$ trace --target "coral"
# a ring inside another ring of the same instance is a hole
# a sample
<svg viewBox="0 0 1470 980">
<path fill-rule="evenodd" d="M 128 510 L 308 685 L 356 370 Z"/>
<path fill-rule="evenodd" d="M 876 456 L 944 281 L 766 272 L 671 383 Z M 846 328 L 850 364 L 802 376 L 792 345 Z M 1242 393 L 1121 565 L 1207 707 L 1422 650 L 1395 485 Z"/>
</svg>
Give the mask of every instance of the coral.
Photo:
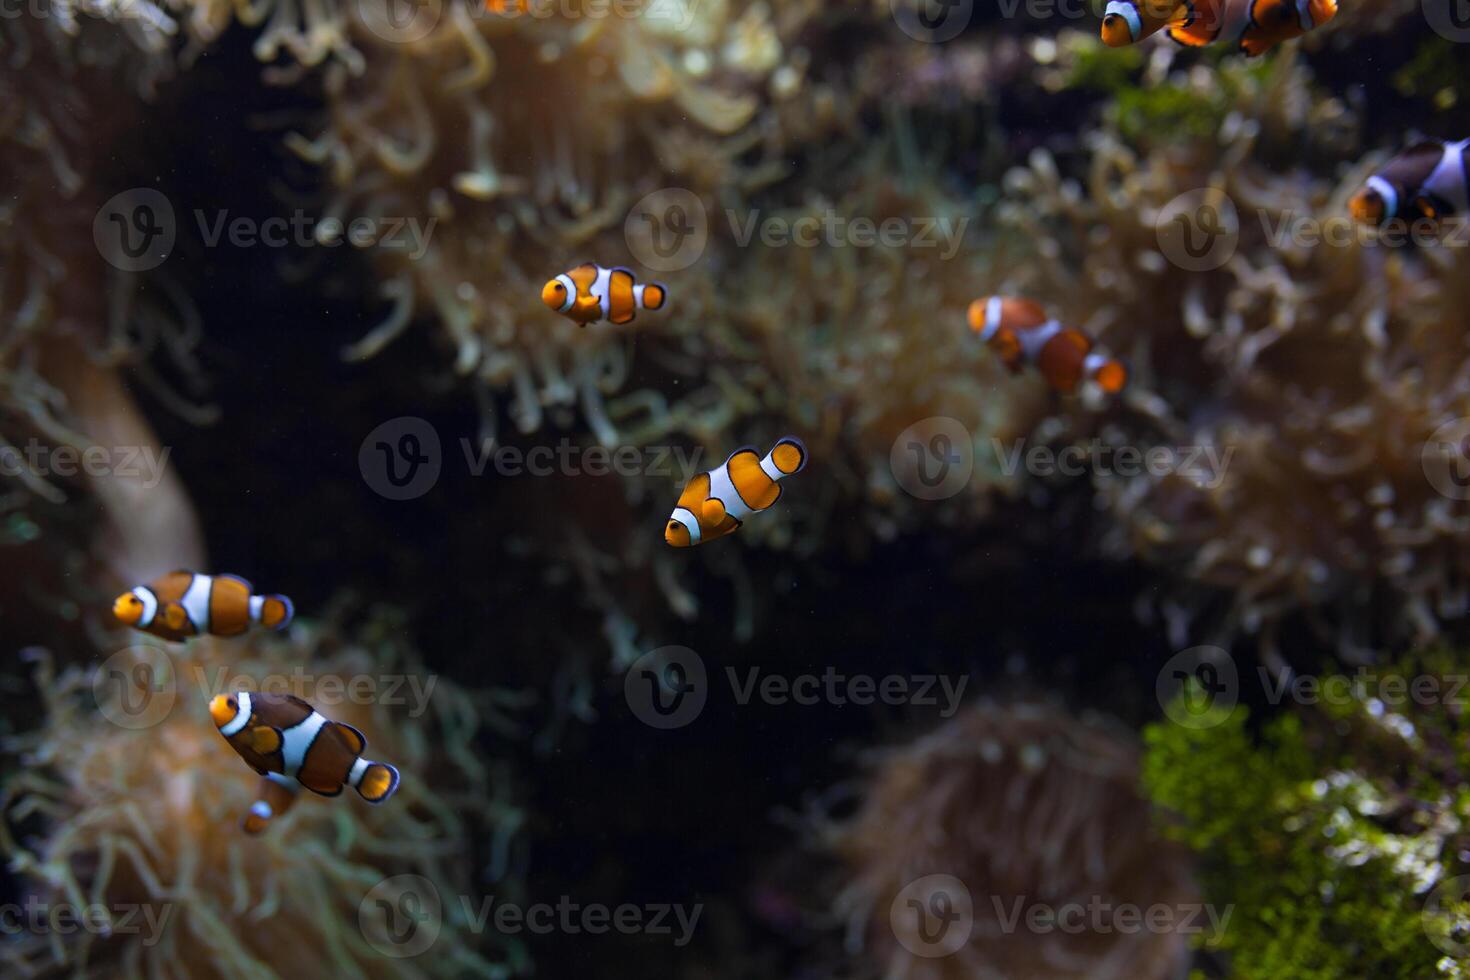
<svg viewBox="0 0 1470 980">
<path fill-rule="evenodd" d="M 1464 552 L 1453 544 L 1467 525 L 1465 504 L 1436 492 L 1421 464 L 1421 449 L 1438 427 L 1470 413 L 1470 359 L 1459 323 L 1468 266 L 1464 248 L 1395 249 L 1355 230 L 1346 218 L 1344 202 L 1369 172 L 1364 164 L 1333 175 L 1333 162 L 1348 157 L 1354 122 L 1340 102 L 1314 94 L 1301 67 L 1284 57 L 1266 68 L 1224 66 L 1206 77 L 1193 68 L 1157 83 L 1203 98 L 1238 85 L 1240 92 L 1212 135 L 1130 143 L 1116 128 L 1098 131 L 1077 163 L 1081 179 L 1068 179 L 1054 156 L 1040 151 L 1009 176 L 1001 217 L 1017 234 L 1016 254 L 996 261 L 1003 274 L 981 292 L 1017 292 L 1054 299 L 1066 319 L 1091 325 L 1110 347 L 1133 359 L 1135 383 L 1125 405 L 1094 431 L 1075 416 L 1053 425 L 1058 441 L 1100 434 L 1111 446 L 1206 448 L 1231 455 L 1218 482 L 1175 470 L 1129 477 L 1095 474 L 1097 498 L 1117 522 L 1104 544 L 1116 556 L 1142 556 L 1191 583 L 1172 597 L 1181 624 L 1225 599 L 1224 631 L 1261 634 L 1270 658 L 1281 618 L 1302 610 L 1351 658 L 1377 640 L 1400 643 L 1436 635 L 1442 620 L 1463 610 Z M 1178 202 L 1233 209 L 1239 220 L 1221 228 L 1226 256 L 1209 268 L 1188 270 L 1170 263 L 1159 227 L 1181 219 Z M 1336 237 L 1313 238 L 1300 232 L 1311 220 L 1336 221 Z"/>
<path fill-rule="evenodd" d="M 485 702 L 442 678 L 435 678 L 382 627 L 369 624 L 356 640 L 340 639 L 331 628 L 297 624 L 289 638 L 253 638 L 244 652 L 209 639 L 162 655 L 132 646 L 103 665 L 130 673 L 152 664 L 152 698 L 129 710 L 121 699 L 140 694 L 73 668 L 55 674 L 45 654 L 37 661 L 37 678 L 48 712 L 44 728 L 9 740 L 26 769 L 8 781 L 1 806 L 0 847 L 41 901 L 122 910 L 137 906 L 168 917 L 158 929 L 64 936 L 35 933 L 0 949 L 0 957 L 23 976 L 75 970 L 69 975 L 230 977 L 341 976 L 505 976 L 522 968 L 524 953 L 508 938 L 493 950 L 472 936 L 459 899 L 488 881 L 504 883 L 518 819 L 502 774 L 474 748 L 476 731 L 492 714 Z M 208 717 L 207 702 L 215 692 L 269 683 L 315 701 L 331 716 L 367 732 L 373 756 L 395 763 L 404 776 L 397 795 L 377 808 L 351 797 L 323 800 L 304 793 L 290 812 L 257 838 L 238 830 L 259 779 L 232 756 Z M 431 956 L 417 959 L 387 956 L 359 920 L 360 905 L 379 882 L 398 874 L 420 875 L 432 883 L 442 904 L 442 927 Z M 486 869 L 481 880 L 465 858 L 480 841 Z M 422 696 L 409 696 L 403 678 L 420 681 Z M 101 715 L 89 709 L 90 690 L 97 691 Z"/>
<path fill-rule="evenodd" d="M 830 829 L 828 844 L 848 866 L 850 878 L 835 907 L 848 924 L 850 943 L 863 947 L 866 961 L 881 975 L 920 978 L 999 977 L 1173 977 L 1187 959 L 1186 936 L 1168 930 L 1131 932 L 1090 923 L 1084 929 L 1034 929 L 1006 918 L 1015 909 L 1119 906 L 1183 908 L 1194 893 L 1183 851 L 1165 844 L 1150 829 L 1150 809 L 1138 794 L 1139 755 L 1131 740 L 1107 723 L 1070 717 L 1054 708 L 1030 704 L 980 704 L 912 743 L 880 754 L 857 816 Z M 911 883 L 937 873 L 956 877 L 968 891 L 975 924 L 967 942 L 945 956 L 914 954 L 889 912 Z"/>
<path fill-rule="evenodd" d="M 1200 884 L 1209 901 L 1233 905 L 1232 926 L 1218 937 L 1218 949 L 1228 956 L 1229 976 L 1326 978 L 1348 976 L 1396 978 L 1461 977 L 1470 963 L 1463 943 L 1466 908 L 1453 880 L 1465 871 L 1467 801 L 1462 786 L 1466 763 L 1462 660 L 1442 652 L 1433 652 L 1356 674 L 1329 673 L 1308 689 L 1319 703 L 1252 725 L 1246 708 L 1215 705 L 1193 715 L 1188 727 L 1160 721 L 1146 731 L 1145 783 L 1150 796 L 1173 813 L 1164 831 L 1198 852 Z M 1197 689 L 1180 697 L 1201 698 Z"/>
</svg>

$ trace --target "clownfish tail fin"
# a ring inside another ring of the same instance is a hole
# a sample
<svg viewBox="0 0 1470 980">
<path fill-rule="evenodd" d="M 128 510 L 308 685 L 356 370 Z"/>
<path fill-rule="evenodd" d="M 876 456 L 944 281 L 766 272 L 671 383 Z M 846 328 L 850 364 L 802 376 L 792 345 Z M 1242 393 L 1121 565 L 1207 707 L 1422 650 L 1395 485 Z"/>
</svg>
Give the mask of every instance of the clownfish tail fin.
<svg viewBox="0 0 1470 980">
<path fill-rule="evenodd" d="M 400 779 L 398 770 L 393 765 L 358 760 L 357 766 L 362 766 L 360 774 L 356 776 L 355 787 L 364 800 L 373 804 L 379 804 L 390 798 L 398 787 Z"/>
<path fill-rule="evenodd" d="M 274 595 L 252 597 L 252 612 L 259 623 L 268 628 L 280 631 L 286 629 L 294 617 L 294 605 L 287 596 Z"/>
<path fill-rule="evenodd" d="M 1092 354 L 1087 357 L 1085 366 L 1088 376 L 1107 394 L 1116 394 L 1122 391 L 1128 381 L 1128 371 L 1123 363 L 1113 358 L 1097 354 Z"/>
<path fill-rule="evenodd" d="M 649 310 L 659 310 L 664 306 L 667 296 L 666 287 L 661 283 L 654 282 L 645 284 L 634 286 L 635 295 L 639 308 Z"/>
<path fill-rule="evenodd" d="M 764 464 L 768 462 L 773 465 L 783 478 L 799 472 L 805 467 L 807 459 L 807 450 L 803 442 L 795 436 L 785 436 L 778 441 L 763 462 L 763 468 L 769 470 Z"/>
</svg>

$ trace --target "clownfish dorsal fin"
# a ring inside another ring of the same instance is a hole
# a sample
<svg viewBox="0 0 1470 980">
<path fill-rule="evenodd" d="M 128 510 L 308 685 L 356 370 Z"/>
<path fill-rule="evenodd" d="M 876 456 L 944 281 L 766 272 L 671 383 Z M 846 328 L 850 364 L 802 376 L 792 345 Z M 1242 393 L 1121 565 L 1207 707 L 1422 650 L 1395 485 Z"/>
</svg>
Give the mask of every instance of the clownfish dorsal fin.
<svg viewBox="0 0 1470 980">
<path fill-rule="evenodd" d="M 339 722 L 332 722 L 333 726 L 356 755 L 361 755 L 367 747 L 367 741 L 364 735 L 355 727 Z"/>
<path fill-rule="evenodd" d="M 252 750 L 261 755 L 269 755 L 280 751 L 283 744 L 283 734 L 279 729 L 265 725 L 260 725 L 250 729 L 247 735 L 248 744 Z"/>
</svg>

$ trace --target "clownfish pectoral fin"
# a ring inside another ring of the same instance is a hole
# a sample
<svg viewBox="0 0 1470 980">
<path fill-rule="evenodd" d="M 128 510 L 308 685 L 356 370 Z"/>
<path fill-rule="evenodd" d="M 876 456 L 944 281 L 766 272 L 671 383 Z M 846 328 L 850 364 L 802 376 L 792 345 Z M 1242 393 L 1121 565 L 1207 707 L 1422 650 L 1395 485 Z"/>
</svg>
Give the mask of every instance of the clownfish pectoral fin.
<svg viewBox="0 0 1470 980">
<path fill-rule="evenodd" d="M 382 803 L 394 794 L 399 784 L 399 774 L 395 767 L 381 763 L 368 763 L 356 785 L 357 790 L 364 800 L 373 804 Z"/>
<path fill-rule="evenodd" d="M 269 755 L 279 752 L 283 744 L 283 733 L 278 729 L 270 726 L 260 725 L 251 729 L 248 736 L 248 742 L 252 750 L 261 755 Z"/>
<path fill-rule="evenodd" d="M 182 606 L 176 603 L 171 603 L 162 611 L 162 620 L 165 626 L 174 631 L 182 631 L 188 623 L 187 613 Z"/>
<path fill-rule="evenodd" d="M 361 732 L 352 726 L 333 721 L 332 726 L 344 740 L 355 755 L 361 755 L 367 747 L 367 740 Z"/>
<path fill-rule="evenodd" d="M 1189 16 L 1182 22 L 1172 25 L 1166 30 L 1166 35 L 1173 41 L 1185 47 L 1198 48 L 1207 46 L 1218 39 L 1223 25 L 1218 15 L 1211 13 L 1201 15 L 1193 5 L 1188 5 Z"/>
<path fill-rule="evenodd" d="M 717 526 L 727 517 L 727 510 L 722 501 L 717 498 L 712 498 L 704 501 L 701 517 L 711 527 Z"/>
</svg>

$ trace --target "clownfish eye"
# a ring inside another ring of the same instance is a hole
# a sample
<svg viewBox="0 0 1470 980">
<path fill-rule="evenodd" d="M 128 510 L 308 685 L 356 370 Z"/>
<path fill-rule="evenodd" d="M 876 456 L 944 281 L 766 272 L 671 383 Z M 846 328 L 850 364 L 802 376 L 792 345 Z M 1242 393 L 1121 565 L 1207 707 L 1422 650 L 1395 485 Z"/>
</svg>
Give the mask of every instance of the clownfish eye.
<svg viewBox="0 0 1470 980">
<path fill-rule="evenodd" d="M 227 699 L 227 703 L 228 707 L 232 710 L 238 710 L 238 701 L 232 697 Z"/>
</svg>

